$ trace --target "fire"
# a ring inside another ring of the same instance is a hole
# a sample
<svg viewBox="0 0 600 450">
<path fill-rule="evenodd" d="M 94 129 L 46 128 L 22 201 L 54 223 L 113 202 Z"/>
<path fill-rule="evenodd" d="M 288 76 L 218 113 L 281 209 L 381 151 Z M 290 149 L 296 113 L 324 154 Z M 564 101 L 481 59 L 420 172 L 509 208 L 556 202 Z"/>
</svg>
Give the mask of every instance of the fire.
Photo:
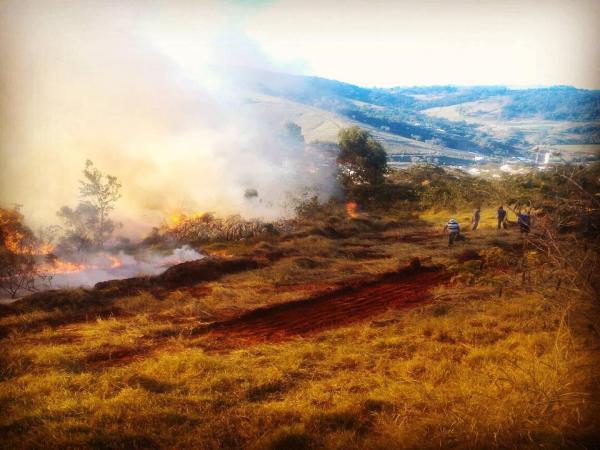
<svg viewBox="0 0 600 450">
<path fill-rule="evenodd" d="M 89 263 L 69 261 L 60 259 L 54 255 L 48 255 L 45 260 L 40 266 L 41 272 L 48 274 L 64 274 L 81 272 L 86 270 L 103 269 L 107 270 L 121 267 L 124 264 L 118 256 L 107 253 L 98 253 L 94 264 Z M 100 261 L 99 263 L 97 257 L 104 258 L 106 262 Z"/>
<path fill-rule="evenodd" d="M 42 264 L 41 269 L 42 272 L 51 274 L 74 273 L 81 272 L 87 268 L 85 264 L 71 262 L 57 259 L 53 259 L 52 261 Z"/>
<path fill-rule="evenodd" d="M 170 216 L 170 220 L 169 221 L 171 226 L 175 227 L 176 226 L 180 224 L 185 218 L 186 217 L 182 214 L 174 214 Z"/>
<path fill-rule="evenodd" d="M 120 267 L 124 264 L 122 262 L 117 256 L 108 254 L 103 254 L 110 262 L 111 266 L 109 267 L 112 269 Z"/>
<path fill-rule="evenodd" d="M 54 246 L 48 243 L 41 242 L 22 222 L 23 218 L 21 214 L 15 210 L 7 210 L 0 208 L 0 237 L 1 235 L 0 245 L 3 245 L 5 249 L 14 254 L 38 256 L 46 255 L 53 252 Z"/>
<path fill-rule="evenodd" d="M 207 253 L 210 256 L 215 256 L 217 257 L 230 258 L 234 256 L 232 254 L 225 251 L 211 251 Z"/>
<path fill-rule="evenodd" d="M 51 244 L 47 244 L 49 243 L 45 244 L 40 244 L 38 247 L 38 254 L 41 255 L 46 255 L 51 254 L 54 250 L 54 246 Z"/>
<path fill-rule="evenodd" d="M 351 200 L 346 203 L 345 207 L 347 215 L 352 218 L 358 218 L 359 216 L 358 209 L 358 205 L 355 201 Z"/>
<path fill-rule="evenodd" d="M 181 211 L 177 211 L 169 216 L 168 224 L 171 228 L 175 228 L 179 226 L 188 221 L 192 221 L 198 219 L 200 219 L 207 214 L 204 212 L 196 212 L 189 214 L 185 214 L 187 213 Z"/>
<path fill-rule="evenodd" d="M 15 254 L 28 253 L 25 244 L 24 246 L 24 241 L 25 235 L 17 231 L 12 232 L 14 233 L 6 234 L 4 237 L 4 244 L 7 250 Z"/>
</svg>

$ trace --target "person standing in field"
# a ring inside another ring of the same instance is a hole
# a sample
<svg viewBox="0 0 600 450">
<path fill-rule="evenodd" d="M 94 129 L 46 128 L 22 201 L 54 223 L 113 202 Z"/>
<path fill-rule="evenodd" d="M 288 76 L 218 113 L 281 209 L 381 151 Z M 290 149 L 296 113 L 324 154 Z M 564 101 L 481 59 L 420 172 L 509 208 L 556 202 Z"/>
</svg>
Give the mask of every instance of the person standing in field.
<svg viewBox="0 0 600 450">
<path fill-rule="evenodd" d="M 448 230 L 448 245 L 449 247 L 453 246 L 460 233 L 460 227 L 458 223 L 455 219 L 451 218 L 445 226 L 444 231 Z"/>
<path fill-rule="evenodd" d="M 502 228 L 505 229 L 507 228 L 506 219 L 506 214 L 507 214 L 503 207 L 503 205 L 502 205 L 498 208 L 497 213 L 498 224 L 497 228 L 500 229 Z"/>
<path fill-rule="evenodd" d="M 479 224 L 480 218 L 480 207 L 478 206 L 474 212 L 472 218 L 472 231 L 478 230 L 477 229 Z"/>
<path fill-rule="evenodd" d="M 523 213 L 519 212 L 517 216 L 517 222 L 519 226 L 521 234 L 528 234 L 530 230 L 530 215 L 528 214 Z"/>
</svg>

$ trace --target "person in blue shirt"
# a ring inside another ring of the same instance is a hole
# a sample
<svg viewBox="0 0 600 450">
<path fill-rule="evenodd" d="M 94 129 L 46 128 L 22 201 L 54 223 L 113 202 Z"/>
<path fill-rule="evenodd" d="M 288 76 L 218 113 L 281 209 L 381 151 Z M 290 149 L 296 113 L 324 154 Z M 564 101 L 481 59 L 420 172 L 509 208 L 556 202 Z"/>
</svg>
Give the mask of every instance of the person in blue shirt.
<svg viewBox="0 0 600 450">
<path fill-rule="evenodd" d="M 458 223 L 455 219 L 451 218 L 448 222 L 444 227 L 444 231 L 448 230 L 448 246 L 451 247 L 454 243 L 458 237 L 460 233 L 460 227 Z"/>
<path fill-rule="evenodd" d="M 507 228 L 506 219 L 506 214 L 507 216 L 506 209 L 505 211 L 502 204 L 498 209 L 497 212 L 498 225 L 498 229 L 502 229 L 501 228 L 505 229 Z"/>
<path fill-rule="evenodd" d="M 520 230 L 521 233 L 528 234 L 530 230 L 531 223 L 530 220 L 530 216 L 527 214 L 519 212 L 517 215 L 517 222 L 519 226 Z"/>
</svg>

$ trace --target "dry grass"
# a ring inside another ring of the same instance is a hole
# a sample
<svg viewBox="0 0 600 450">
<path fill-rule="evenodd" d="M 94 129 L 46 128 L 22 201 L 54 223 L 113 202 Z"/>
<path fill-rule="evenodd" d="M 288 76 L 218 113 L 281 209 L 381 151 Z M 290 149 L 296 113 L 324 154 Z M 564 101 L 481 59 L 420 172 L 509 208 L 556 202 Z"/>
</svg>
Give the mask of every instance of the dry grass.
<svg viewBox="0 0 600 450">
<path fill-rule="evenodd" d="M 598 443 L 598 338 L 591 323 L 598 312 L 592 305 L 542 284 L 524 287 L 502 268 L 502 261 L 488 257 L 485 266 L 456 260 L 463 250 L 490 248 L 499 239 L 508 244 L 519 239 L 512 233 L 497 234 L 485 210 L 483 228 L 454 249 L 447 249 L 443 235 L 421 242 L 377 241 L 368 229 L 338 240 L 315 234 L 268 244 L 294 252 L 264 268 L 228 276 L 199 290 L 177 290 L 160 299 L 148 293 L 115 300 L 104 313 L 73 317 L 74 312 L 34 310 L 0 318 L 5 335 L 0 344 L 0 448 L 102 448 L 289 449 L 322 448 L 334 449 L 455 448 L 594 448 Z M 354 278 L 389 271 L 415 255 L 449 266 L 454 273 L 454 284 L 435 291 L 436 301 L 411 310 L 391 311 L 366 323 L 278 343 L 217 350 L 208 345 L 209 336 L 192 337 L 187 333 L 191 327 L 265 305 L 296 299 Z M 361 248 L 384 253 L 390 257 L 360 259 L 343 256 L 346 248 Z M 245 243 L 221 249 L 236 254 L 250 253 L 258 243 Z M 442 225 L 449 214 L 426 214 L 419 220 Z M 402 234 L 415 232 L 416 222 L 395 231 Z"/>
</svg>

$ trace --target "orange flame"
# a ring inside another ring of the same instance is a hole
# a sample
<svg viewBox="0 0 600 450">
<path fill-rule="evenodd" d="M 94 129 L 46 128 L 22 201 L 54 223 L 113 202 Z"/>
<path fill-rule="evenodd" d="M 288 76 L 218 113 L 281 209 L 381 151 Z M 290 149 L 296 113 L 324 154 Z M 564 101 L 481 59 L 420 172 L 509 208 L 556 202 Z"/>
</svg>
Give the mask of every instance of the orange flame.
<svg viewBox="0 0 600 450">
<path fill-rule="evenodd" d="M 51 254 L 54 250 L 54 246 L 51 244 L 48 243 L 44 244 L 40 244 L 38 247 L 38 254 L 41 255 L 46 255 Z"/>
<path fill-rule="evenodd" d="M 11 252 L 16 254 L 25 253 L 25 247 L 23 244 L 24 234 L 16 231 L 9 234 L 4 235 L 4 244 L 7 249 Z"/>
<path fill-rule="evenodd" d="M 49 274 L 56 274 L 75 273 L 90 269 L 112 269 L 120 267 L 124 264 L 117 256 L 106 253 L 101 253 L 98 255 L 107 259 L 109 264 L 88 264 L 80 262 L 75 262 L 62 260 L 53 255 L 47 258 L 45 262 L 40 267 L 42 272 Z"/>
<path fill-rule="evenodd" d="M 110 268 L 116 268 L 121 267 L 123 263 L 122 262 L 117 256 L 108 254 L 102 254 L 110 261 L 111 265 Z"/>
<path fill-rule="evenodd" d="M 358 204 L 354 201 L 348 201 L 345 206 L 346 212 L 349 217 L 353 218 L 357 218 L 359 217 L 358 208 Z"/>
<path fill-rule="evenodd" d="M 15 254 L 23 254 L 39 256 L 51 254 L 54 250 L 54 246 L 48 243 L 29 242 L 25 234 L 18 231 L 12 231 L 14 232 L 4 234 L 4 245 L 6 249 Z"/>
<path fill-rule="evenodd" d="M 188 221 L 192 221 L 193 220 L 202 218 L 207 213 L 203 212 L 196 212 L 189 214 L 180 211 L 176 211 L 169 216 L 168 223 L 167 225 L 171 228 L 175 228 L 179 226 Z"/>
<path fill-rule="evenodd" d="M 225 251 L 211 251 L 207 253 L 210 256 L 215 256 L 217 257 L 230 258 L 234 256 L 232 254 Z"/>
<path fill-rule="evenodd" d="M 35 256 L 38 263 L 38 268 L 42 273 L 51 274 L 70 273 L 79 272 L 88 269 L 114 269 L 122 266 L 124 264 L 117 255 L 106 253 L 95 254 L 107 260 L 98 263 L 96 258 L 96 264 L 88 264 L 81 262 L 68 261 L 60 259 L 53 253 L 55 248 L 52 244 L 45 242 L 40 242 L 30 230 L 22 224 L 22 215 L 16 210 L 7 210 L 0 207 L 0 224 L 2 231 L 0 243 L 7 250 L 14 254 Z"/>
<path fill-rule="evenodd" d="M 175 227 L 178 225 L 184 220 L 185 216 L 182 214 L 174 214 L 170 216 L 169 220 L 169 224 L 174 227 Z"/>
<path fill-rule="evenodd" d="M 41 266 L 41 271 L 45 273 L 51 274 L 72 273 L 79 272 L 85 270 L 87 267 L 83 264 L 54 259 L 51 262 L 45 263 Z"/>
</svg>

